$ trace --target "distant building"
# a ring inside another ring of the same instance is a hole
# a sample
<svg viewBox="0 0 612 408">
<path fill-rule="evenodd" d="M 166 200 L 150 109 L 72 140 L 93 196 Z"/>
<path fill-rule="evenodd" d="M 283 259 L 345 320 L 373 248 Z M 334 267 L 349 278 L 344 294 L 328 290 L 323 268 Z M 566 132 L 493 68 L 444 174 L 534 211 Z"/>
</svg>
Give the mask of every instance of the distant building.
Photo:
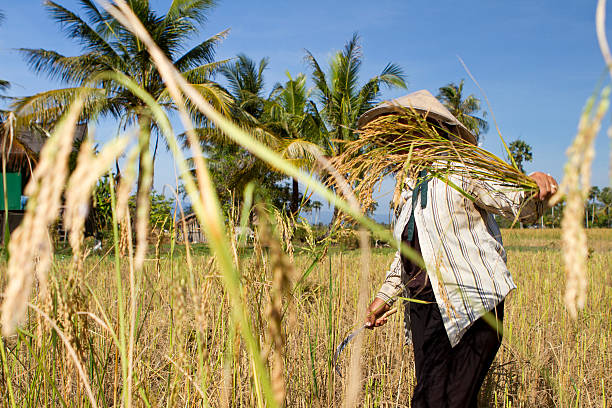
<svg viewBox="0 0 612 408">
<path fill-rule="evenodd" d="M 205 234 L 199 223 L 195 213 L 192 213 L 177 221 L 176 226 L 176 239 L 178 243 L 205 243 L 207 242 Z M 239 226 L 235 226 L 232 230 L 233 237 L 236 242 L 243 240 L 243 242 L 252 242 L 254 239 L 254 231 L 249 227 L 242 228 Z"/>
<path fill-rule="evenodd" d="M 18 226 L 24 215 L 27 198 L 24 194 L 25 188 L 39 159 L 40 153 L 47 139 L 46 133 L 38 128 L 17 129 L 14 134 L 13 141 L 10 140 L 10 134 L 5 128 L 0 122 L 0 150 L 2 150 L 2 161 L 7 161 L 1 165 L 6 166 L 6 190 L 8 213 L 8 226 L 11 233 Z M 4 178 L 0 173 L 0 232 L 0 241 L 4 241 L 4 213 L 5 209 L 4 190 Z M 87 134 L 87 124 L 79 124 L 76 129 L 75 142 L 81 142 Z"/>
<path fill-rule="evenodd" d="M 177 221 L 176 228 L 176 236 L 177 242 L 182 243 L 202 243 L 206 242 L 205 235 L 202 230 L 197 219 L 196 215 L 193 213 L 188 215 Z"/>
</svg>

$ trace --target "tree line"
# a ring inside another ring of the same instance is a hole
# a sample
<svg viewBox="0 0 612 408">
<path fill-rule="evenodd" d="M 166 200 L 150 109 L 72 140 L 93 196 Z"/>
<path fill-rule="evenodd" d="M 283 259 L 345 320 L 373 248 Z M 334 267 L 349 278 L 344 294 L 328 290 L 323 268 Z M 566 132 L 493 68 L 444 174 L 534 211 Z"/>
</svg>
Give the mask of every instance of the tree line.
<svg viewBox="0 0 612 408">
<path fill-rule="evenodd" d="M 128 0 L 127 2 L 161 49 L 188 81 L 218 110 L 233 120 L 254 137 L 268 145 L 302 169 L 313 171 L 317 155 L 330 157 L 342 153 L 344 144 L 358 137 L 356 122 L 362 114 L 380 102 L 383 89 L 408 88 L 405 73 L 399 65 L 388 62 L 377 75 L 362 82 L 360 75 L 362 56 L 359 36 L 355 33 L 327 64 L 323 64 L 307 49 L 304 56 L 309 72 L 293 75 L 288 72 L 286 81 L 274 84 L 266 93 L 266 72 L 269 62 L 268 57 L 256 62 L 244 53 L 227 60 L 216 60 L 216 52 L 229 29 L 201 41 L 201 33 L 215 0 L 174 0 L 165 14 L 154 10 L 148 0 Z M 122 26 L 113 16 L 90 1 L 81 1 L 79 10 L 71 11 L 55 1 L 46 1 L 44 6 L 67 38 L 79 45 L 82 53 L 69 57 L 54 50 L 19 48 L 27 64 L 34 73 L 59 81 L 63 87 L 13 99 L 10 108 L 24 125 L 52 126 L 80 92 L 87 95 L 82 121 L 93 123 L 104 118 L 115 119 L 120 130 L 132 125 L 140 128 L 140 175 L 146 160 L 155 161 L 161 136 L 158 127 L 141 100 L 128 89 L 126 81 L 132 81 L 149 94 L 170 114 L 178 110 L 148 53 L 136 36 Z M 195 109 L 189 109 L 221 201 L 227 208 L 241 201 L 245 185 L 254 183 L 261 198 L 295 214 L 317 208 L 322 205 L 300 192 L 297 180 L 290 180 L 229 139 Z M 479 99 L 464 92 L 464 80 L 439 87 L 437 98 L 479 138 L 487 132 L 488 124 Z M 522 171 L 522 163 L 532 159 L 531 148 L 525 141 L 517 140 L 510 144 L 510 152 Z M 592 207 L 605 209 L 605 217 L 593 210 L 591 223 L 607 218 L 605 187 L 593 200 Z M 152 183 L 146 185 L 140 176 L 137 185 L 138 193 L 150 194 Z M 7 90 L 10 82 L 0 79 L 0 93 Z M 190 49 L 185 46 L 195 39 L 198 43 Z M 117 162 L 117 174 L 121 171 Z"/>
</svg>

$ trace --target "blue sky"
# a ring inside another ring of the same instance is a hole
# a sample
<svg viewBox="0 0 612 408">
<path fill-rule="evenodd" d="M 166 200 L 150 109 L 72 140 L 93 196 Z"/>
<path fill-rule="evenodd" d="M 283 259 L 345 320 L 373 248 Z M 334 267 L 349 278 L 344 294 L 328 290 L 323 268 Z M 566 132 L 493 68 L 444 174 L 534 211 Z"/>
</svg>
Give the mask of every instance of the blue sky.
<svg viewBox="0 0 612 408">
<path fill-rule="evenodd" d="M 227 28 L 231 29 L 229 36 L 217 50 L 218 59 L 230 58 L 242 52 L 257 60 L 266 56 L 271 59 L 265 79 L 269 90 L 275 82 L 286 80 L 285 73 L 310 72 L 304 61 L 304 50 L 308 48 L 323 65 L 357 31 L 361 37 L 363 57 L 362 77 L 364 81 L 382 70 L 387 62 L 395 62 L 404 68 L 409 90 L 384 92 L 383 98 L 387 99 L 424 88 L 435 94 L 439 87 L 466 78 L 466 91 L 483 97 L 469 78 L 457 58 L 462 58 L 486 92 L 503 136 L 508 142 L 520 137 L 533 147 L 534 161 L 525 165 L 526 171 L 544 170 L 561 180 L 566 150 L 575 135 L 579 117 L 585 102 L 603 78 L 604 66 L 595 37 L 594 16 L 596 1 L 481 1 L 459 2 L 389 1 L 257 1 L 219 1 L 202 30 L 202 39 Z M 69 55 L 79 53 L 78 45 L 64 38 L 58 27 L 47 15 L 40 0 L 5 1 L 0 6 L 7 17 L 0 28 L 0 77 L 14 83 L 9 95 L 26 95 L 57 87 L 58 83 L 32 74 L 15 48 L 25 47 L 53 49 Z M 592 183 L 607 187 L 610 145 L 604 131 L 598 136 Z M 174 172 L 171 157 L 162 153 L 156 165 L 156 185 L 159 190 L 165 183 L 174 184 Z M 484 147 L 502 157 L 504 151 L 493 125 L 485 136 Z M 115 132 L 115 124 L 106 122 L 99 125 L 96 137 L 102 142 Z M 72 11 L 79 10 L 77 0 L 57 0 Z M 151 0 L 156 9 L 166 11 L 170 1 Z M 385 221 L 387 210 L 382 198 L 379 219 Z"/>
</svg>

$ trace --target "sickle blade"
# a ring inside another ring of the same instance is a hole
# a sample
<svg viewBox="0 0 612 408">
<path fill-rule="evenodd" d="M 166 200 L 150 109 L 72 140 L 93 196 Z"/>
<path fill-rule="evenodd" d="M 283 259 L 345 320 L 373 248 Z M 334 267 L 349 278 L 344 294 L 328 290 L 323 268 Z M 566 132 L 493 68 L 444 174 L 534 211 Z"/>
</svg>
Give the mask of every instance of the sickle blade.
<svg viewBox="0 0 612 408">
<path fill-rule="evenodd" d="M 363 325 L 363 326 L 349 334 L 340 344 L 337 348 L 333 358 L 332 363 L 337 374 L 341 377 L 343 377 L 340 369 L 337 363 L 338 358 L 341 352 L 345 349 L 349 342 L 363 330 L 367 326 Z"/>
</svg>

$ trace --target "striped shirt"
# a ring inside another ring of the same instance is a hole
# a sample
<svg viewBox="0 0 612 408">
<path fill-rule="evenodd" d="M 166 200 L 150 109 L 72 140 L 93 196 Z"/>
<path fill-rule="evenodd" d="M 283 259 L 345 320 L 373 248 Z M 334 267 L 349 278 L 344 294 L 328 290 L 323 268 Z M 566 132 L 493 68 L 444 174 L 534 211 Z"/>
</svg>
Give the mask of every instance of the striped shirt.
<svg viewBox="0 0 612 408">
<path fill-rule="evenodd" d="M 542 213 L 543 205 L 541 200 L 528 198 L 523 191 L 475 180 L 467 180 L 452 176 L 448 179 L 470 195 L 473 201 L 436 177 L 430 180 L 427 191 L 427 205 L 421 209 L 419 193 L 416 204 L 412 206 L 412 194 L 405 190 L 403 196 L 406 200 L 395 225 L 394 236 L 399 241 L 414 206 L 414 218 L 422 255 L 450 343 L 454 347 L 472 324 L 485 313 L 492 310 L 516 287 L 506 265 L 506 256 L 499 228 L 492 214 L 527 222 L 535 222 Z M 377 296 L 390 304 L 398 294 L 410 295 L 405 291 L 406 274 L 402 267 L 401 256 L 398 250 Z M 406 327 L 409 331 L 409 301 L 405 313 Z M 409 192 L 414 187 L 413 183 L 408 188 Z"/>
</svg>

